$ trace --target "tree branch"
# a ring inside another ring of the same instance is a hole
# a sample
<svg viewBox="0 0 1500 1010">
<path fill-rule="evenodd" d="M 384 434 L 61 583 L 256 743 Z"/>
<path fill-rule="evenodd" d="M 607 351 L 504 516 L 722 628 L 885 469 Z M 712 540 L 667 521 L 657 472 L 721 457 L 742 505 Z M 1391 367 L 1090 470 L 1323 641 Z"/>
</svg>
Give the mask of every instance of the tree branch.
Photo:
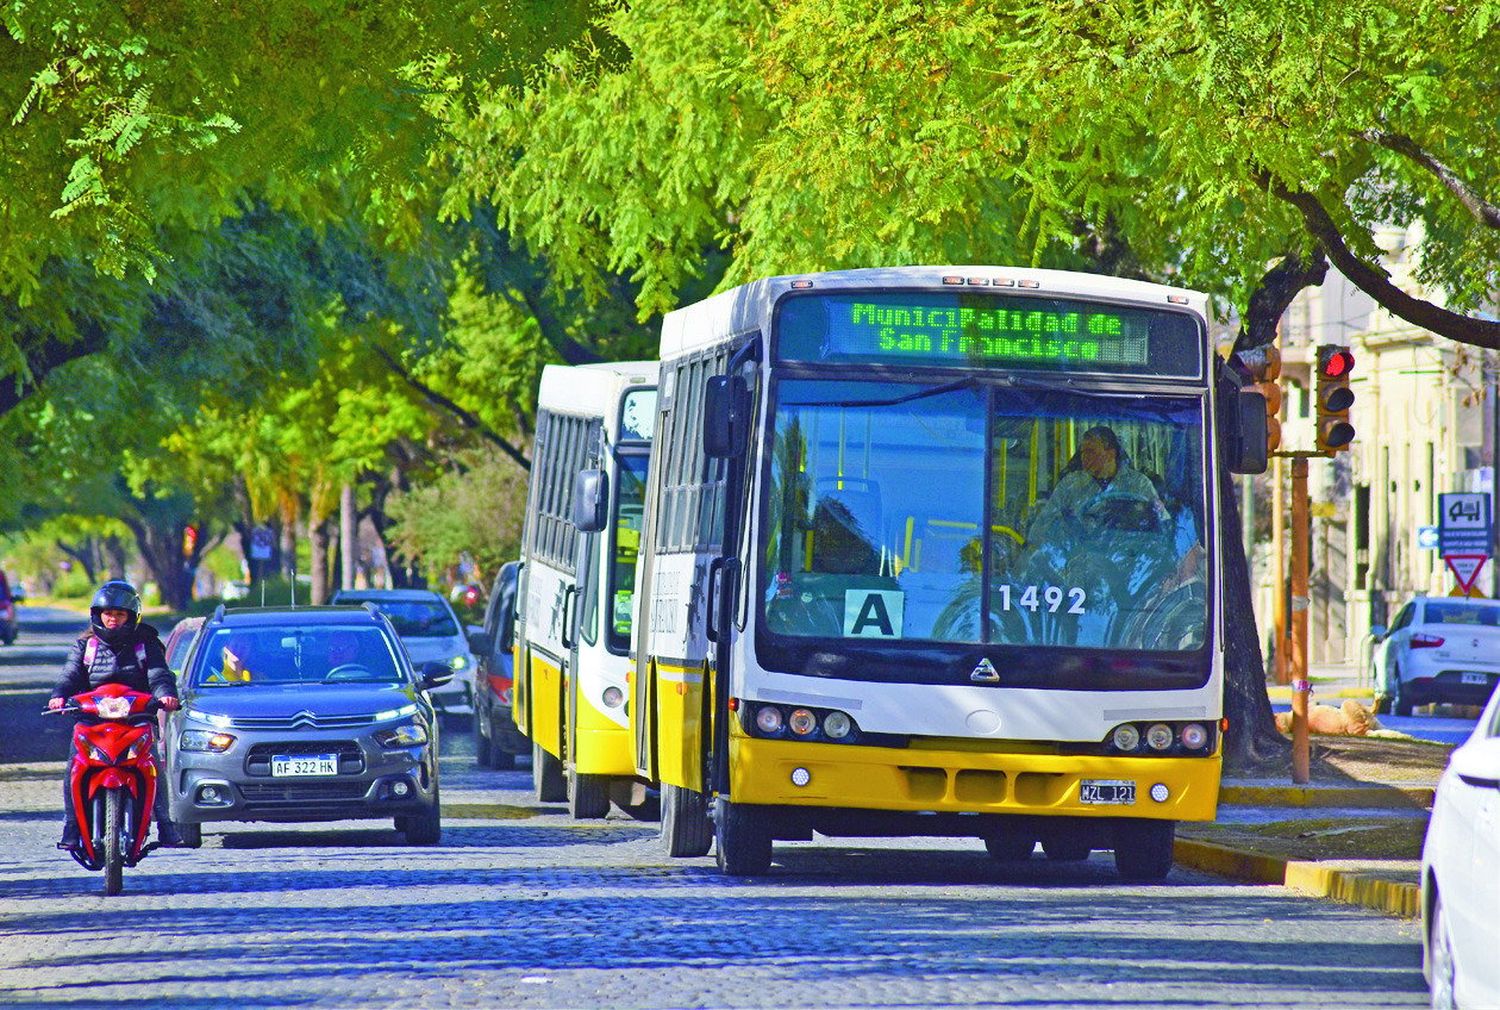
<svg viewBox="0 0 1500 1010">
<path fill-rule="evenodd" d="M 1468 317 L 1409 294 L 1395 285 L 1384 270 L 1364 261 L 1349 248 L 1332 218 L 1313 194 L 1291 191 L 1281 182 L 1262 172 L 1257 178 L 1272 193 L 1298 210 L 1308 230 L 1318 241 L 1335 267 L 1353 283 L 1368 294 L 1379 304 L 1405 321 L 1457 342 L 1490 349 L 1500 349 L 1500 323 Z"/>
<path fill-rule="evenodd" d="M 530 471 L 530 462 L 523 453 L 479 418 L 428 386 L 409 372 L 385 348 L 375 347 L 375 352 L 392 372 L 427 401 L 454 416 L 464 428 L 474 432 L 500 449 L 524 470 Z"/>
<path fill-rule="evenodd" d="M 84 320 L 79 326 L 80 338 L 67 343 L 54 336 L 41 336 L 34 331 L 23 331 L 17 335 L 16 343 L 20 347 L 22 335 L 40 336 L 41 351 L 33 353 L 22 352 L 26 359 L 26 370 L 0 377 L 0 416 L 6 414 L 37 389 L 49 373 L 67 362 L 99 353 L 105 349 L 109 338 L 105 327 L 93 320 Z M 2 381 L 13 376 L 14 382 Z"/>
<path fill-rule="evenodd" d="M 1319 285 L 1324 281 L 1329 263 L 1320 250 L 1306 261 L 1296 254 L 1287 254 L 1268 270 L 1250 297 L 1246 315 L 1234 346 L 1235 351 L 1247 350 L 1266 346 L 1274 341 L 1279 321 L 1294 298 L 1305 288 Z"/>
<path fill-rule="evenodd" d="M 1500 207 L 1483 198 L 1452 169 L 1420 146 L 1408 136 L 1372 129 L 1363 131 L 1359 134 L 1362 138 L 1402 155 L 1428 171 L 1464 205 L 1477 222 L 1489 228 L 1500 229 Z"/>
</svg>

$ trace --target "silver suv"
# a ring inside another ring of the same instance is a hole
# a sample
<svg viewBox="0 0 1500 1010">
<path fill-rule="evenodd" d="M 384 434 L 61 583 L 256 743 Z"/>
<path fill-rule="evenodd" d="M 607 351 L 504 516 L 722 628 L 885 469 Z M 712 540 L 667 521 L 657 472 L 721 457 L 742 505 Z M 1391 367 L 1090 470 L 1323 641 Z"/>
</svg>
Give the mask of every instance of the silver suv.
<svg viewBox="0 0 1500 1010">
<path fill-rule="evenodd" d="M 450 666 L 432 663 L 415 672 L 388 619 L 371 607 L 224 610 L 222 605 L 196 636 L 181 677 L 182 709 L 173 715 L 166 736 L 166 765 L 172 814 L 190 845 L 200 844 L 203 823 L 258 821 L 290 822 L 391 818 L 410 844 L 436 844 L 441 831 L 438 765 L 438 724 L 428 692 L 453 678 Z"/>
</svg>

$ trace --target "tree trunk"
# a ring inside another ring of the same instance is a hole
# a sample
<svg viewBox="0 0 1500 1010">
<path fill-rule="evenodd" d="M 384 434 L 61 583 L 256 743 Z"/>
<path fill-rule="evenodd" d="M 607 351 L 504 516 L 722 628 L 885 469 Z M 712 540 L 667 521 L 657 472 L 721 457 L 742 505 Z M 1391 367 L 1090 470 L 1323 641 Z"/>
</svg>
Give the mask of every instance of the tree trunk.
<svg viewBox="0 0 1500 1010">
<path fill-rule="evenodd" d="M 359 549 L 357 528 L 358 518 L 354 486 L 347 482 L 341 487 L 340 508 L 340 587 L 346 590 L 353 589 L 355 585 L 356 567 L 359 556 Z"/>
<path fill-rule="evenodd" d="M 97 582 L 97 569 L 96 554 L 93 537 L 85 537 L 78 545 L 70 544 L 59 538 L 54 541 L 59 549 L 79 563 L 83 568 L 88 581 L 92 584 Z"/>
<path fill-rule="evenodd" d="M 1253 615 L 1249 565 L 1240 535 L 1239 508 L 1235 497 L 1232 476 L 1224 469 L 1219 480 L 1222 520 L 1219 539 L 1223 560 L 1223 600 L 1226 634 L 1224 711 L 1230 722 L 1225 741 L 1225 769 L 1234 772 L 1248 771 L 1274 763 L 1289 763 L 1290 743 L 1276 728 L 1270 705 L 1258 631 Z"/>
<path fill-rule="evenodd" d="M 310 603 L 315 606 L 326 604 L 330 596 L 328 575 L 329 567 L 328 561 L 330 534 L 327 519 L 309 523 L 308 536 L 310 547 Z"/>
<path fill-rule="evenodd" d="M 279 570 L 290 580 L 295 580 L 297 552 L 297 501 L 289 498 L 283 502 L 278 542 L 278 568 L 269 570 Z"/>
<path fill-rule="evenodd" d="M 110 579 L 122 579 L 126 578 L 127 560 L 126 544 L 118 536 L 110 535 L 103 540 L 103 548 Z"/>
<path fill-rule="evenodd" d="M 163 603 L 173 611 L 184 611 L 191 600 L 191 576 L 182 553 L 183 530 L 186 523 L 179 521 L 160 526 L 133 519 L 125 519 L 126 523 L 134 535 L 140 555 L 157 585 Z"/>
</svg>

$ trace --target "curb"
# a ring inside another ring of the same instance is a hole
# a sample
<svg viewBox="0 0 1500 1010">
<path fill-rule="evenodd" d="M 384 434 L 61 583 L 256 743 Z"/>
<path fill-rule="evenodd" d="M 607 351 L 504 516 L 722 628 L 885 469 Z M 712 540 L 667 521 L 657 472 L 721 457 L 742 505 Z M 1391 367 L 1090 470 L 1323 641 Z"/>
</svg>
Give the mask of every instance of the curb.
<svg viewBox="0 0 1500 1010">
<path fill-rule="evenodd" d="M 1420 888 L 1418 884 L 1391 880 L 1373 873 L 1340 869 L 1317 862 L 1288 860 L 1202 841 L 1180 838 L 1174 842 L 1174 859 L 1180 865 L 1252 883 L 1283 885 L 1303 893 L 1364 907 L 1403 918 L 1418 918 L 1420 914 Z"/>
<path fill-rule="evenodd" d="M 1347 699 L 1351 698 L 1359 700 L 1372 701 L 1374 696 L 1373 688 L 1344 688 L 1321 690 L 1315 684 L 1310 692 L 1311 696 L 1329 699 Z M 1291 702 L 1293 693 L 1292 689 L 1284 685 L 1273 685 L 1267 687 L 1268 695 L 1271 701 Z"/>
<path fill-rule="evenodd" d="M 1316 787 L 1294 786 L 1257 786 L 1223 785 L 1220 791 L 1220 805 L 1309 808 L 1431 808 L 1435 800 L 1435 788 L 1416 786 L 1332 786 Z"/>
</svg>

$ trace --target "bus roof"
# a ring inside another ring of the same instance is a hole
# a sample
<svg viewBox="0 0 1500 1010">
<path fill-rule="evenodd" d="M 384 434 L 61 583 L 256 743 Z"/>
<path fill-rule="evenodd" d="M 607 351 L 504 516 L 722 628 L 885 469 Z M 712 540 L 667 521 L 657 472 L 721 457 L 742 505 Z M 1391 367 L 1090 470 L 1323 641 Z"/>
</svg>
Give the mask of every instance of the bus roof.
<svg viewBox="0 0 1500 1010">
<path fill-rule="evenodd" d="M 870 268 L 772 277 L 749 282 L 671 312 L 664 316 L 660 349 L 662 359 L 669 359 L 766 327 L 772 306 L 784 293 L 794 290 L 831 291 L 854 289 L 914 289 L 952 290 L 956 285 L 944 283 L 944 278 L 963 277 L 966 289 L 970 281 L 981 281 L 974 287 L 987 287 L 997 280 L 1008 280 L 1025 287 L 1006 285 L 1000 288 L 1006 294 L 1094 298 L 1149 307 L 1167 306 L 1169 297 L 1186 300 L 1186 306 L 1208 321 L 1207 295 L 1201 292 L 1158 284 L 1083 272 L 977 265 L 949 265 Z"/>
<path fill-rule="evenodd" d="M 617 412 L 618 397 L 628 388 L 646 386 L 655 387 L 660 364 L 650 361 L 630 361 L 626 362 L 607 362 L 573 366 L 549 364 L 544 367 L 538 392 L 538 407 L 556 413 L 595 418 L 613 417 Z"/>
</svg>

